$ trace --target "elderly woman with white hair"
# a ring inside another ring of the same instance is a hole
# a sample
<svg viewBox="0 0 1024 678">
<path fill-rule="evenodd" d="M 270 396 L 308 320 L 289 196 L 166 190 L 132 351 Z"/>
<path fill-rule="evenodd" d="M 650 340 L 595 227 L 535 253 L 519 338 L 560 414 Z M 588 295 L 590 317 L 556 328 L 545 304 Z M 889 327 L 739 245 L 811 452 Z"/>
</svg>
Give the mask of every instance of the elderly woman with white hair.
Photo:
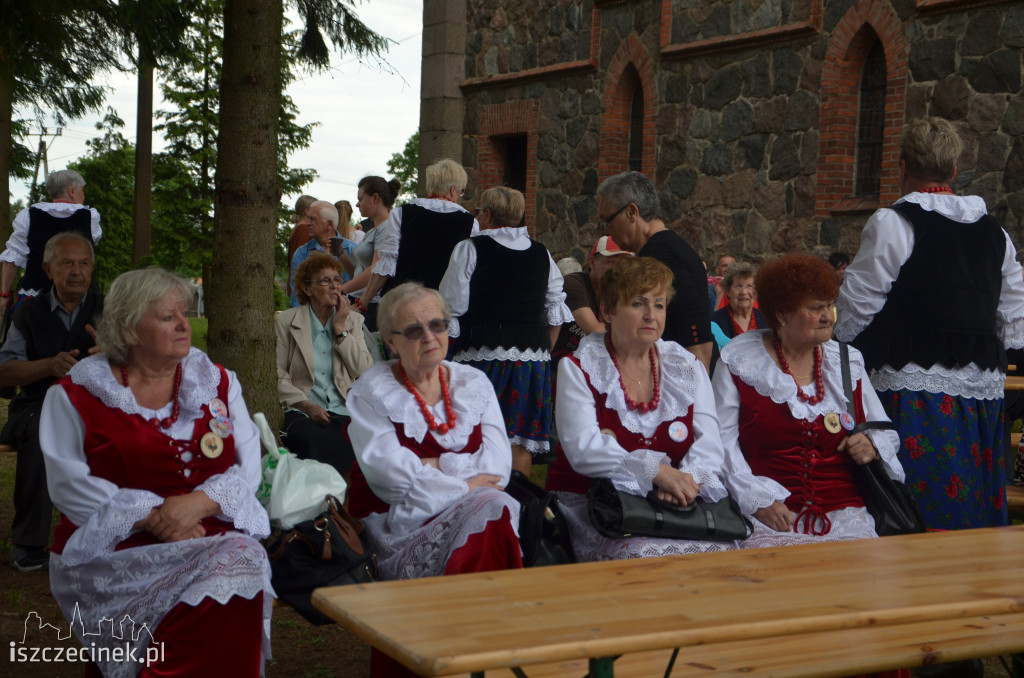
<svg viewBox="0 0 1024 678">
<path fill-rule="evenodd" d="M 36 203 L 18 213 L 12 224 L 12 232 L 0 257 L 0 309 L 8 309 L 28 296 L 35 296 L 49 289 L 52 283 L 42 269 L 44 247 L 51 237 L 62 232 L 75 232 L 88 239 L 95 245 L 101 237 L 100 216 L 96 209 L 84 206 L 86 182 L 78 172 L 66 169 L 51 172 L 46 179 L 47 201 Z M 19 268 L 26 270 L 20 282 L 16 301 L 12 288 Z"/>
<path fill-rule="evenodd" d="M 527 226 L 520 225 L 526 208 L 523 193 L 504 186 L 486 189 L 479 198 L 478 216 L 483 232 L 456 245 L 439 289 L 451 307 L 453 319 L 450 335 L 455 338 L 456 350 L 452 360 L 479 368 L 487 374 L 498 397 L 513 452 L 513 468 L 529 475 L 534 457 L 545 459 L 550 451 L 549 437 L 553 410 L 551 388 L 551 349 L 563 323 L 571 322 L 574 316 L 564 302 L 563 277 L 545 246 L 529 237 Z"/>
<path fill-rule="evenodd" d="M 128 643 L 140 657 L 149 645 L 162 648 L 158 662 L 144 668 L 141 675 L 259 675 L 268 656 L 272 590 L 266 552 L 257 539 L 269 535 L 268 517 L 254 496 L 261 477 L 258 432 L 248 413 L 237 377 L 192 347 L 187 308 L 193 292 L 190 283 L 158 268 L 123 273 L 111 285 L 97 339 L 102 352 L 82 360 L 48 392 L 42 408 L 40 435 L 51 499 L 61 512 L 50 561 L 50 587 L 69 622 L 77 614 L 87 627 L 104 619 L 130 618 L 150 631 L 135 638 L 80 637 L 82 644 L 113 648 Z M 135 675 L 140 664 L 114 661 L 110 652 L 92 654 L 93 670 L 105 676 Z"/>
<path fill-rule="evenodd" d="M 371 276 L 357 304 L 358 309 L 365 314 L 368 305 L 379 292 L 386 292 L 407 281 L 416 281 L 431 289 L 438 289 L 452 253 L 457 243 L 480 232 L 478 221 L 459 202 L 469 179 L 464 168 L 454 160 L 445 158 L 427 167 L 425 171 L 427 198 L 416 198 L 391 212 L 385 224 L 385 233 L 377 244 L 378 260 L 373 267 Z"/>
<path fill-rule="evenodd" d="M 864 225 L 859 252 L 846 270 L 839 297 L 836 336 L 860 349 L 872 383 L 901 437 L 900 459 L 929 528 L 957 529 L 1007 525 L 1003 427 L 1006 348 L 1024 348 L 1024 281 L 1014 245 L 979 196 L 957 196 L 951 187 L 964 144 L 953 124 L 940 118 L 914 120 L 905 127 L 899 161 L 899 181 L 903 198 L 873 214 Z"/>
</svg>

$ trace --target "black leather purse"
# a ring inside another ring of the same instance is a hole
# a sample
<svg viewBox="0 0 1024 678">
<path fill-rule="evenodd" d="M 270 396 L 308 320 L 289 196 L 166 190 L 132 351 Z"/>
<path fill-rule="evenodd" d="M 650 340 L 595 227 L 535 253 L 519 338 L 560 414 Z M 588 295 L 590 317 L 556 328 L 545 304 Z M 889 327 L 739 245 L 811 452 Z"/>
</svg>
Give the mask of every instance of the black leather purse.
<svg viewBox="0 0 1024 678">
<path fill-rule="evenodd" d="M 676 539 L 722 541 L 745 540 L 752 532 L 752 523 L 741 514 L 739 507 L 731 496 L 716 502 L 709 502 L 699 497 L 687 507 L 671 505 L 659 500 L 651 494 L 644 497 L 617 490 L 609 479 L 598 479 L 587 493 L 589 517 L 596 530 L 605 537 L 618 538 L 633 536 L 645 536 Z"/>
<path fill-rule="evenodd" d="M 311 604 L 311 595 L 314 589 L 320 587 L 372 582 L 378 577 L 376 557 L 371 548 L 363 523 L 349 514 L 337 497 L 326 495 L 327 510 L 312 520 L 301 522 L 290 531 L 277 533 L 267 544 L 272 574 L 272 584 L 280 599 L 294 608 L 306 619 L 317 626 L 334 622 Z"/>
<path fill-rule="evenodd" d="M 535 484 L 525 474 L 512 470 L 506 492 L 521 504 L 519 530 L 524 567 L 533 567 L 571 563 L 576 562 L 567 524 L 556 496 Z"/>
<path fill-rule="evenodd" d="M 888 475 L 879 457 L 866 464 L 855 465 L 854 478 L 861 496 L 869 513 L 875 521 L 875 531 L 880 536 L 918 533 L 927 531 L 925 522 L 911 490 L 903 483 L 894 480 Z M 849 414 L 855 418 L 852 383 L 849 363 L 849 352 L 846 344 L 839 342 L 843 383 Z M 851 435 L 868 430 L 891 430 L 896 429 L 890 421 L 859 422 L 847 435 Z"/>
</svg>

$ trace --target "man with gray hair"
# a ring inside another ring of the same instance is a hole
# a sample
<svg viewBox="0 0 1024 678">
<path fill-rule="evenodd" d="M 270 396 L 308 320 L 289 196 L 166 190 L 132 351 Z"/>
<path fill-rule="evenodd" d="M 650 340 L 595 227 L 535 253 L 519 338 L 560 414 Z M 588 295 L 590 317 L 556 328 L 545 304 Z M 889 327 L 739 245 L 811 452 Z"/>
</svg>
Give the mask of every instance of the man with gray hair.
<svg viewBox="0 0 1024 678">
<path fill-rule="evenodd" d="M 46 392 L 53 383 L 64 376 L 78 360 L 96 351 L 94 329 L 102 313 L 103 301 L 102 296 L 90 292 L 94 259 L 92 241 L 76 232 L 63 232 L 54 236 L 45 244 L 41 268 L 53 286 L 19 305 L 5 343 L 0 350 L 0 386 L 21 386 L 21 392 L 10 403 L 8 420 L 0 435 L 0 442 L 14 445 L 18 451 L 14 493 L 15 514 L 12 529 L 12 565 L 23 572 L 41 569 L 48 563 L 46 547 L 49 540 L 52 508 L 47 489 L 45 468 L 39 441 L 39 417 Z"/>
<path fill-rule="evenodd" d="M 289 285 L 291 290 L 290 303 L 293 308 L 299 305 L 296 293 L 296 282 L 293 277 L 300 265 L 316 250 L 334 255 L 342 265 L 343 271 L 342 276 L 343 282 L 349 281 L 354 268 L 354 263 L 350 257 L 357 245 L 347 238 L 341 238 L 337 230 L 338 218 L 337 208 L 330 202 L 320 200 L 313 203 L 306 209 L 306 220 L 310 225 L 311 239 L 296 250 L 291 262 Z M 331 246 L 332 237 L 341 240 L 341 249 L 337 252 L 333 252 Z"/>
<path fill-rule="evenodd" d="M 27 297 L 35 296 L 50 288 L 51 282 L 42 269 L 44 247 L 51 237 L 62 232 L 77 232 L 94 244 L 101 238 L 100 216 L 96 209 L 84 206 L 85 179 L 75 170 L 64 169 L 51 172 L 46 179 L 47 201 L 37 203 L 19 212 L 12 223 L 12 233 L 0 258 L 0 309 L 10 309 Z M 12 289 L 19 267 L 25 271 L 20 283 L 16 299 Z"/>
</svg>

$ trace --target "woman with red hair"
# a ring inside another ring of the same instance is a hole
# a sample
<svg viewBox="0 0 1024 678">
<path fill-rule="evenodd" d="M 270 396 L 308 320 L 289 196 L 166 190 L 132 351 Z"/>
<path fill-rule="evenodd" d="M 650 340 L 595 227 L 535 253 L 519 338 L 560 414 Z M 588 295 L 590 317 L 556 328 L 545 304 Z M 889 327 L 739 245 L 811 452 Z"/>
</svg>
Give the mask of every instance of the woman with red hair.
<svg viewBox="0 0 1024 678">
<path fill-rule="evenodd" d="M 874 521 L 865 508 L 853 478 L 854 464 L 865 464 L 880 456 L 890 477 L 903 480 L 903 470 L 896 458 L 900 440 L 894 432 L 877 430 L 849 435 L 856 422 L 888 419 L 866 376 L 862 356 L 852 348 L 849 353 L 856 421 L 849 416 L 842 378 L 839 345 L 831 339 L 839 283 L 829 264 L 811 255 L 793 254 L 763 263 L 755 281 L 762 312 L 769 328 L 749 331 L 733 339 L 723 350 L 713 380 L 724 449 L 738 449 L 743 454 L 726 456 L 736 467 L 725 474 L 726 483 L 744 513 L 754 516 L 754 534 L 743 544 L 744 548 L 814 541 L 875 537 Z"/>
</svg>

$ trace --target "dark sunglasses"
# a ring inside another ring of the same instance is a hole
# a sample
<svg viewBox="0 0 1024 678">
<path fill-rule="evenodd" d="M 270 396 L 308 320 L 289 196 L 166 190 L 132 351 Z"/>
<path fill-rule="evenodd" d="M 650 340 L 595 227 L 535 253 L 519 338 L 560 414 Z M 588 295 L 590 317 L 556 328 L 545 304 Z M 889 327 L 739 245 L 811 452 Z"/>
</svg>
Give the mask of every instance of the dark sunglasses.
<svg viewBox="0 0 1024 678">
<path fill-rule="evenodd" d="M 427 328 L 433 335 L 440 335 L 447 332 L 449 325 L 449 319 L 445 318 L 435 318 L 428 322 L 426 328 L 421 324 L 417 323 L 409 326 L 399 331 L 390 331 L 391 334 L 401 335 L 406 339 L 410 341 L 418 341 L 422 339 Z"/>
</svg>

